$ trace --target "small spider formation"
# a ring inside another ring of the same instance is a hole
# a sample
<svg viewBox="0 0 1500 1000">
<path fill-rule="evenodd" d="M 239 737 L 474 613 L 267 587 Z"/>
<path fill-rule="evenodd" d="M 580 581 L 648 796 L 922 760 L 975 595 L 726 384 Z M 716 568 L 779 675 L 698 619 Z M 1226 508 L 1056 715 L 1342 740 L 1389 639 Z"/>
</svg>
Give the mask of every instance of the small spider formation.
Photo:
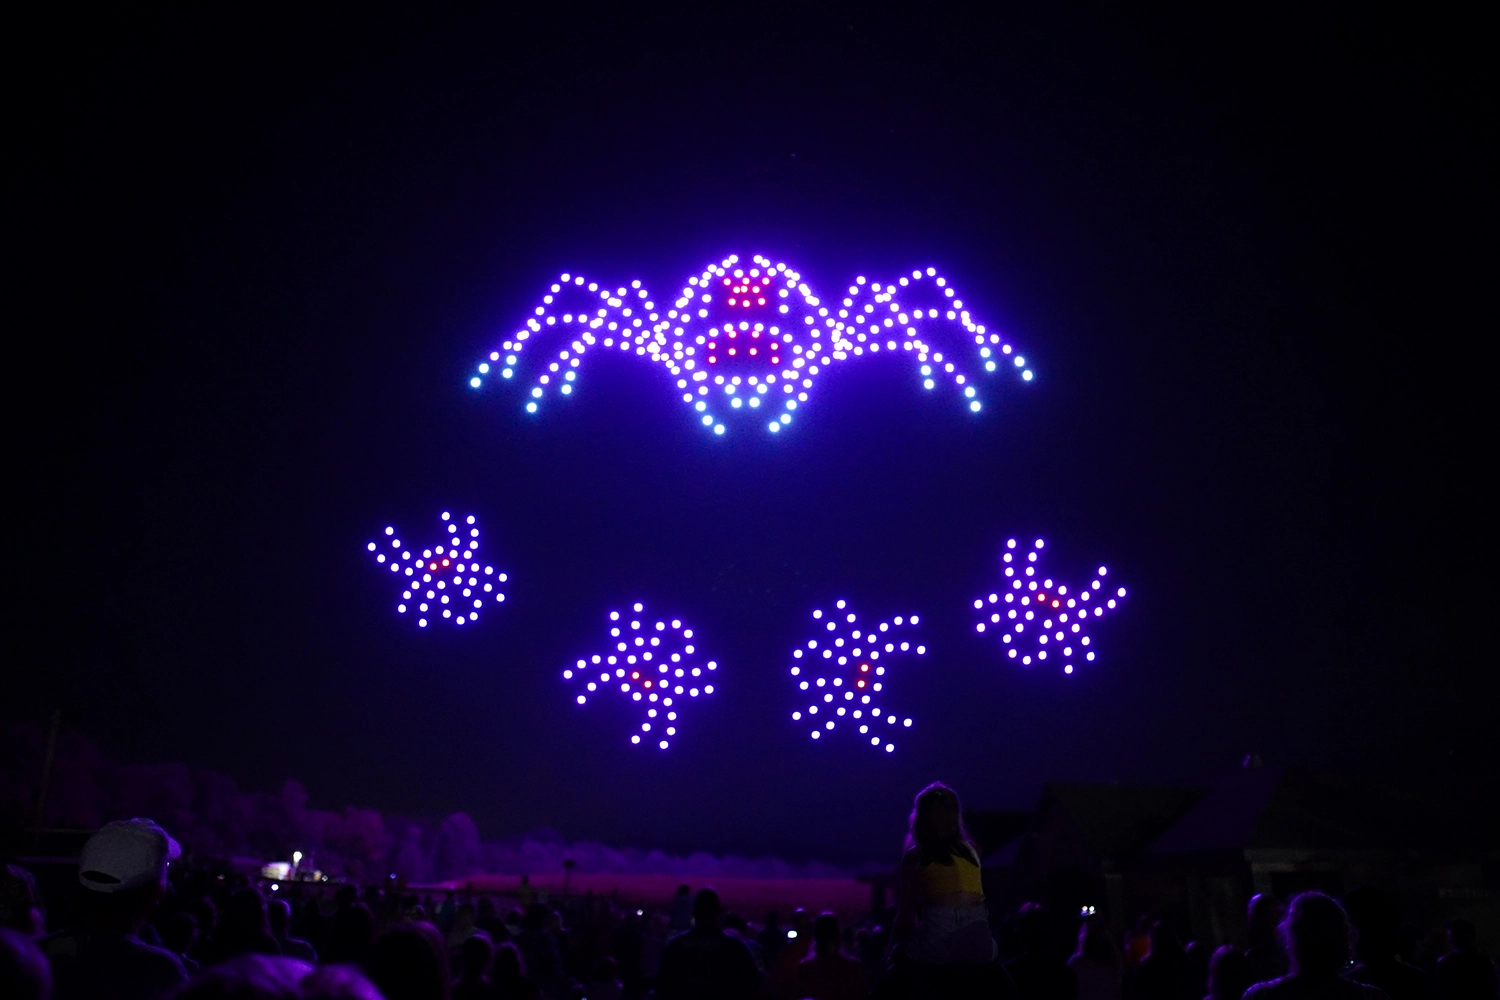
<svg viewBox="0 0 1500 1000">
<path fill-rule="evenodd" d="M 428 627 L 430 611 L 440 611 L 441 617 L 461 626 L 477 620 L 485 598 L 492 595 L 496 603 L 503 603 L 506 595 L 497 588 L 508 580 L 506 573 L 497 573 L 492 565 L 482 565 L 474 559 L 480 536 L 473 515 L 466 517 L 467 539 L 447 511 L 440 516 L 447 525 L 448 538 L 434 547 L 425 549 L 418 555 L 403 546 L 393 527 L 383 529 L 392 551 L 388 556 L 376 542 L 369 542 L 366 549 L 374 554 L 377 564 L 387 565 L 390 571 L 403 577 L 400 581 L 404 589 L 396 609 L 401 614 L 406 614 L 414 603 L 419 627 Z"/>
<path fill-rule="evenodd" d="M 861 738 L 868 737 L 870 745 L 892 753 L 896 746 L 880 734 L 882 726 L 889 730 L 899 724 L 910 729 L 913 719 L 898 717 L 875 703 L 885 688 L 887 669 L 880 659 L 913 651 L 911 641 L 899 639 L 891 630 L 918 625 L 918 616 L 899 617 L 872 625 L 861 625 L 844 600 L 838 600 L 819 635 L 791 653 L 794 659 L 803 662 L 790 667 L 799 692 L 811 692 L 812 701 L 805 710 L 792 711 L 792 721 L 811 723 L 811 738 L 817 740 L 835 731 L 839 720 L 857 727 Z M 825 613 L 820 608 L 812 612 L 813 619 L 822 621 Z M 926 646 L 915 645 L 915 655 L 926 655 Z"/>
<path fill-rule="evenodd" d="M 629 740 L 636 745 L 655 739 L 660 750 L 666 750 L 675 736 L 683 697 L 690 700 L 714 694 L 712 679 L 718 666 L 715 661 L 702 662 L 692 641 L 695 633 L 679 619 L 649 621 L 642 617 L 645 605 L 636 602 L 627 621 L 617 610 L 609 613 L 613 652 L 578 659 L 573 667 L 563 670 L 564 681 L 583 683 L 586 692 L 576 696 L 577 705 L 585 705 L 591 693 L 617 687 L 620 694 L 645 707 L 645 720 Z"/>
<path fill-rule="evenodd" d="M 1037 539 L 1032 550 L 1020 560 L 1015 539 L 1009 539 L 1003 557 L 1005 576 L 1010 579 L 1010 590 L 1002 594 L 993 593 L 972 603 L 981 616 L 975 627 L 980 634 L 991 628 L 1001 633 L 1001 641 L 1008 646 L 1007 655 L 1027 666 L 1047 660 L 1050 652 L 1064 661 L 1063 673 L 1074 673 L 1075 651 L 1082 652 L 1084 660 L 1093 661 L 1096 655 L 1084 627 L 1090 617 L 1101 617 L 1127 595 L 1125 588 L 1118 588 L 1112 597 L 1103 589 L 1107 568 L 1100 566 L 1092 583 L 1075 594 L 1069 594 L 1069 588 L 1051 579 L 1036 580 L 1036 563 L 1045 543 L 1043 539 Z M 1016 564 L 1022 564 L 1022 573 L 1017 574 Z"/>
<path fill-rule="evenodd" d="M 858 277 L 841 300 L 825 304 L 792 268 L 756 254 L 745 268 L 734 254 L 690 278 L 669 307 L 658 307 L 638 279 L 612 289 L 563 272 L 522 328 L 489 355 L 469 384 L 478 389 L 496 368 L 503 379 L 513 379 L 528 341 L 544 333 L 559 332 L 566 341 L 537 377 L 524 408 L 534 414 L 549 392 L 571 396 L 583 357 L 591 350 L 616 350 L 648 359 L 666 369 L 697 421 L 718 436 L 726 432 L 725 416 L 759 415 L 770 433 L 780 433 L 808 399 L 816 378 L 834 365 L 864 356 L 905 351 L 915 357 L 925 389 L 932 390 L 944 379 L 956 385 L 973 413 L 982 409 L 971 375 L 924 337 L 950 339 L 950 356 L 970 337 L 984 371 L 995 372 L 1007 357 L 1026 382 L 1034 376 L 1010 344 L 975 321 L 949 283 L 934 268 L 918 269 L 885 284 Z"/>
</svg>

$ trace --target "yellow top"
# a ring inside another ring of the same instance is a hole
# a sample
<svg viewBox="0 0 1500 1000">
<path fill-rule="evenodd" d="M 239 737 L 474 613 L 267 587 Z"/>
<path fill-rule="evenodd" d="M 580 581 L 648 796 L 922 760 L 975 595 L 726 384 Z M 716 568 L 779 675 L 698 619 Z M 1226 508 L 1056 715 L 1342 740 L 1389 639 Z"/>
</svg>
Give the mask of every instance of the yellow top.
<svg viewBox="0 0 1500 1000">
<path fill-rule="evenodd" d="M 921 866 L 916 873 L 917 884 L 924 898 L 933 899 L 957 893 L 967 893 L 983 897 L 980 866 L 964 856 L 954 856 L 951 864 L 932 863 Z"/>
</svg>

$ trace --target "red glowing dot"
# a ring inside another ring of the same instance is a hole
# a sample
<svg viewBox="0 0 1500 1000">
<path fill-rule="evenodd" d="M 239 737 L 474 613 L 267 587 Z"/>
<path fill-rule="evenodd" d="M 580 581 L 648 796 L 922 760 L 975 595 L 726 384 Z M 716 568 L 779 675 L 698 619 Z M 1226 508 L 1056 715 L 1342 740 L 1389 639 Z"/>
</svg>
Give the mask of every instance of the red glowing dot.
<svg viewBox="0 0 1500 1000">
<path fill-rule="evenodd" d="M 862 664 L 860 668 L 862 672 L 868 672 L 870 668 L 868 664 Z"/>
<path fill-rule="evenodd" d="M 632 679 L 636 680 L 640 680 L 640 675 L 638 671 L 631 673 Z"/>
</svg>

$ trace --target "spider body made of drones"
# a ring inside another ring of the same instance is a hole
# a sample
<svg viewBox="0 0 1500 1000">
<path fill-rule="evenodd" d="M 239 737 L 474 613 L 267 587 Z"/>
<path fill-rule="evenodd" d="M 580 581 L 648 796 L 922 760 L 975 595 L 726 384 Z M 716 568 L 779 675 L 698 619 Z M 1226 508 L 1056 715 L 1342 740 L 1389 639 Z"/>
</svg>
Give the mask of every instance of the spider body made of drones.
<svg viewBox="0 0 1500 1000">
<path fill-rule="evenodd" d="M 789 669 L 800 699 L 810 703 L 792 712 L 792 722 L 808 726 L 813 741 L 831 737 L 841 730 L 857 730 L 858 738 L 889 753 L 896 749 L 891 739 L 896 728 L 911 728 L 914 720 L 889 712 L 888 666 L 892 657 L 913 652 L 921 657 L 927 650 L 901 635 L 920 621 L 917 616 L 863 624 L 841 599 L 827 616 L 818 608 L 811 615 L 819 623 L 816 636 L 792 651 L 794 665 Z"/>
<path fill-rule="evenodd" d="M 383 551 L 384 546 L 372 541 L 367 544 L 367 550 L 375 555 L 376 562 L 395 574 L 403 591 L 395 609 L 401 614 L 415 612 L 419 627 L 426 628 L 430 618 L 447 620 L 459 626 L 478 620 L 480 610 L 488 598 L 502 604 L 506 597 L 499 587 L 509 578 L 490 565 L 481 565 L 475 557 L 479 544 L 479 532 L 474 515 L 467 516 L 465 527 L 461 529 L 447 511 L 440 516 L 447 525 L 447 537 L 432 547 L 416 553 L 404 546 L 391 525 L 383 530 L 392 552 Z"/>
<path fill-rule="evenodd" d="M 702 696 L 712 696 L 715 690 L 713 682 L 718 666 L 714 660 L 703 661 L 696 647 L 693 630 L 678 619 L 651 621 L 645 617 L 643 603 L 635 603 L 626 616 L 617 611 L 609 612 L 611 651 L 578 659 L 572 667 L 563 670 L 563 679 L 585 688 L 576 698 L 577 705 L 585 705 L 593 693 L 612 689 L 642 707 L 644 720 L 630 738 L 632 745 L 655 741 L 661 751 L 669 748 L 671 738 L 676 737 L 681 709 Z"/>
<path fill-rule="evenodd" d="M 1022 555 L 1015 539 L 1008 539 L 1002 558 L 1008 589 L 974 600 L 973 608 L 981 613 L 975 626 L 977 633 L 999 632 L 1008 657 L 1027 667 L 1047 661 L 1050 654 L 1063 662 L 1063 673 L 1074 674 L 1074 661 L 1080 653 L 1086 662 L 1096 660 L 1087 631 L 1090 621 L 1115 610 L 1127 594 L 1122 586 L 1112 594 L 1102 584 L 1108 567 L 1099 566 L 1094 580 L 1087 586 L 1070 593 L 1068 586 L 1048 578 L 1039 578 L 1036 565 L 1046 542 L 1038 538 L 1031 550 Z"/>
<path fill-rule="evenodd" d="M 702 426 L 721 436 L 736 417 L 757 417 L 771 433 L 780 433 L 808 400 L 817 378 L 842 362 L 883 353 L 906 352 L 916 363 L 926 390 L 951 381 L 972 412 L 982 409 L 972 371 L 964 367 L 958 354 L 966 343 L 976 352 L 974 368 L 990 372 L 1011 366 L 1028 382 L 1034 374 L 1000 335 L 977 323 L 949 283 L 932 268 L 914 270 L 885 285 L 858 277 L 844 296 L 825 304 L 794 269 L 756 254 L 746 267 L 733 254 L 690 278 L 669 306 L 659 306 L 637 280 L 612 289 L 569 273 L 561 274 L 521 329 L 503 342 L 469 381 L 477 389 L 494 372 L 507 380 L 516 378 L 527 349 L 545 352 L 524 408 L 534 414 L 548 397 L 573 395 L 583 358 L 594 350 L 626 352 L 666 368 L 682 401 Z M 565 343 L 542 345 L 555 333 Z"/>
</svg>

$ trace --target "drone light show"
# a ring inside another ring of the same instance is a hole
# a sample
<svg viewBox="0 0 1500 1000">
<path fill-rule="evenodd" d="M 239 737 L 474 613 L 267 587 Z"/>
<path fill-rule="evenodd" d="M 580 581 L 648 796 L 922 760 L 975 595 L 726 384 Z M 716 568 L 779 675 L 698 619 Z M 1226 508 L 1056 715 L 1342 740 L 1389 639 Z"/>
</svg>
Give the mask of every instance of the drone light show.
<svg viewBox="0 0 1500 1000">
<path fill-rule="evenodd" d="M 445 511 L 440 517 L 446 524 L 447 536 L 432 546 L 417 552 L 398 537 L 394 527 L 386 526 L 382 542 L 369 542 L 366 549 L 374 554 L 377 564 L 388 567 L 402 589 L 396 609 L 399 614 L 414 613 L 419 627 L 426 628 L 430 621 L 447 620 L 459 626 L 476 621 L 487 600 L 502 604 L 506 598 L 499 586 L 507 581 L 507 575 L 476 561 L 480 533 L 474 515 L 469 515 L 462 526 Z"/>
<path fill-rule="evenodd" d="M 912 727 L 913 720 L 888 710 L 888 668 L 893 657 L 909 654 L 925 656 L 926 648 L 907 639 L 907 630 L 919 624 L 917 615 L 873 623 L 861 622 L 845 600 L 839 600 L 832 611 L 814 610 L 811 615 L 816 624 L 813 636 L 791 653 L 795 664 L 789 669 L 798 693 L 799 704 L 805 700 L 808 706 L 792 711 L 792 722 L 807 726 L 813 740 L 828 739 L 840 732 L 850 732 L 869 745 L 889 753 L 895 751 L 895 731 Z"/>
<path fill-rule="evenodd" d="M 659 306 L 637 280 L 611 288 L 570 273 L 560 274 L 524 325 L 479 365 L 469 384 L 477 390 L 496 372 L 504 381 L 519 378 L 528 349 L 537 356 L 524 409 L 535 414 L 547 400 L 574 395 L 585 355 L 602 350 L 630 354 L 666 369 L 685 408 L 707 431 L 720 436 L 736 420 L 758 423 L 775 435 L 789 426 L 809 399 L 818 376 L 845 362 L 882 354 L 903 354 L 917 370 L 925 390 L 949 384 L 971 412 L 981 411 L 975 371 L 1013 370 L 1026 382 L 1034 373 L 1001 335 L 976 322 L 955 289 L 933 268 L 915 269 L 882 284 L 857 277 L 844 294 L 826 302 L 790 267 L 755 254 L 746 267 L 732 254 L 689 279 L 668 305 Z M 961 357 L 967 348 L 975 352 L 968 368 Z"/>
<path fill-rule="evenodd" d="M 583 689 L 576 696 L 577 705 L 584 706 L 594 694 L 612 690 L 640 706 L 642 721 L 629 738 L 632 745 L 653 744 L 665 751 L 677 734 L 682 710 L 697 699 L 713 695 L 715 688 L 713 682 L 718 666 L 714 660 L 704 661 L 697 651 L 693 631 L 679 619 L 653 619 L 645 613 L 643 603 L 634 603 L 629 612 L 610 611 L 608 616 L 611 642 L 609 651 L 578 659 L 573 667 L 563 670 L 563 679 Z"/>
<path fill-rule="evenodd" d="M 1009 539 L 1002 557 L 1008 589 L 974 600 L 973 606 L 981 615 L 975 627 L 978 633 L 999 632 L 1008 657 L 1026 667 L 1052 660 L 1061 663 L 1064 674 L 1073 674 L 1075 660 L 1094 661 L 1095 655 L 1087 629 L 1090 621 L 1115 610 L 1127 594 L 1122 586 L 1112 592 L 1104 582 L 1108 567 L 1100 566 L 1090 585 L 1074 590 L 1050 578 L 1039 578 L 1037 564 L 1046 542 L 1039 538 L 1028 552 L 1018 551 L 1016 539 Z"/>
</svg>

